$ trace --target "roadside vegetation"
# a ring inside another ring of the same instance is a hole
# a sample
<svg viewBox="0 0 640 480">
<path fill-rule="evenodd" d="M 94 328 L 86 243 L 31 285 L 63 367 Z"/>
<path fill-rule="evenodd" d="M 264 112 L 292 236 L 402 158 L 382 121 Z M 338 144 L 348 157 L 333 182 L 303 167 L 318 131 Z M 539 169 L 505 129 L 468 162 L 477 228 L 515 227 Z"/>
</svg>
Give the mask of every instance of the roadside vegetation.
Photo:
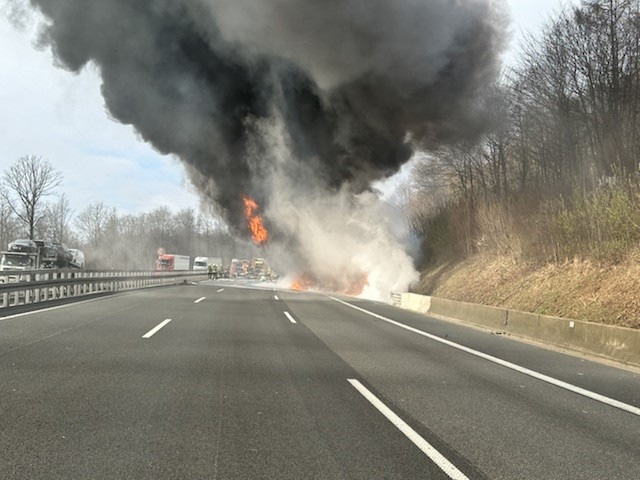
<svg viewBox="0 0 640 480">
<path fill-rule="evenodd" d="M 186 208 L 175 213 L 165 207 L 159 207 L 147 212 L 136 214 L 119 214 L 116 209 L 101 202 L 90 204 L 77 213 L 73 210 L 66 195 L 60 192 L 63 179 L 61 174 L 45 159 L 35 156 L 26 156 L 19 159 L 4 172 L 0 182 L 0 244 L 4 250 L 10 242 L 18 238 L 39 239 L 48 239 L 61 242 L 72 248 L 80 248 L 85 254 L 87 269 L 148 270 L 154 269 L 158 248 L 163 247 L 167 252 L 192 256 L 207 255 L 220 257 L 227 260 L 250 249 L 248 245 L 235 239 L 224 225 L 209 214 Z"/>
<path fill-rule="evenodd" d="M 483 122 L 490 127 L 477 141 L 460 142 L 424 157 L 416 166 L 402 200 L 410 212 L 412 233 L 421 240 L 423 281 L 416 289 L 423 293 L 434 294 L 465 301 L 478 302 L 638 327 L 639 310 L 636 283 L 640 253 L 640 0 L 586 0 L 577 6 L 569 6 L 549 21 L 541 37 L 531 37 L 523 49 L 517 67 L 505 73 L 501 81 L 486 93 Z M 481 272 L 499 270 L 498 279 L 491 280 Z M 583 307 L 575 307 L 578 298 Z"/>
</svg>

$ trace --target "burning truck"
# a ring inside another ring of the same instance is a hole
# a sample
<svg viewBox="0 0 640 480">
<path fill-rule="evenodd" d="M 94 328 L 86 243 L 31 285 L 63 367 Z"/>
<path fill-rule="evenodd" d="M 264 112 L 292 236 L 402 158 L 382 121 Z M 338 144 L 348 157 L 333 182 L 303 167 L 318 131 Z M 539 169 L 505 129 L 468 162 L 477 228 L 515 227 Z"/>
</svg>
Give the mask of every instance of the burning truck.
<svg viewBox="0 0 640 480">
<path fill-rule="evenodd" d="M 356 268 L 351 268 L 351 273 L 332 269 L 328 272 L 317 269 L 310 270 L 304 268 L 299 272 L 300 265 L 289 266 L 298 273 L 284 277 L 289 280 L 283 280 L 288 288 L 295 290 L 312 290 L 333 292 L 356 296 L 361 295 L 368 284 L 368 274 Z M 268 244 L 270 235 L 263 218 L 259 212 L 260 208 L 257 202 L 247 195 L 243 195 L 244 213 L 248 230 L 255 245 L 261 247 L 266 257 L 268 256 Z M 265 258 L 254 258 L 250 265 L 253 269 L 260 272 L 260 279 L 268 274 L 268 278 L 273 278 L 274 274 L 269 267 Z M 237 272 L 240 261 L 236 260 L 237 264 L 230 267 Z"/>
<path fill-rule="evenodd" d="M 405 291 L 418 276 L 398 228 L 399 215 L 390 215 L 367 199 L 378 183 L 394 175 L 416 155 L 479 138 L 490 127 L 494 102 L 489 95 L 501 73 L 501 54 L 507 42 L 504 13 L 496 0 L 422 1 L 403 0 L 368 2 L 345 0 L 338 2 L 300 1 L 198 1 L 106 0 L 89 2 L 79 11 L 80 0 L 31 0 L 25 3 L 42 14 L 40 42 L 52 50 L 57 65 L 76 73 L 92 63 L 101 77 L 104 103 L 112 118 L 132 127 L 161 154 L 179 157 L 192 184 L 236 235 L 247 234 L 242 210 L 249 211 L 251 238 L 278 272 L 298 272 L 298 285 L 354 291 L 366 281 L 363 294 L 385 299 L 391 291 Z M 270 225 L 267 231 L 255 209 L 259 202 Z M 105 17 L 118 28 L 104 28 Z"/>
</svg>

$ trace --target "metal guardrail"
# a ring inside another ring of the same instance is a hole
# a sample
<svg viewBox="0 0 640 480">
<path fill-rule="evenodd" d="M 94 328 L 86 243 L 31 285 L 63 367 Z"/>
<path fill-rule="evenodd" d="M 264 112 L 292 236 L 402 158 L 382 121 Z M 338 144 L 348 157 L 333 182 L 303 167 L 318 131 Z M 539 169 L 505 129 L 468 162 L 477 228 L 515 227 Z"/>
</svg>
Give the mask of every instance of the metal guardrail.
<svg viewBox="0 0 640 480">
<path fill-rule="evenodd" d="M 398 307 L 401 306 L 402 302 L 402 295 L 401 293 L 391 292 L 391 304 Z"/>
<path fill-rule="evenodd" d="M 195 272 L 136 271 L 128 272 L 69 270 L 34 270 L 32 271 L 0 271 L 0 309 L 5 308 L 76 297 L 138 289 L 142 288 L 180 283 L 181 281 L 207 279 L 207 272 Z"/>
</svg>

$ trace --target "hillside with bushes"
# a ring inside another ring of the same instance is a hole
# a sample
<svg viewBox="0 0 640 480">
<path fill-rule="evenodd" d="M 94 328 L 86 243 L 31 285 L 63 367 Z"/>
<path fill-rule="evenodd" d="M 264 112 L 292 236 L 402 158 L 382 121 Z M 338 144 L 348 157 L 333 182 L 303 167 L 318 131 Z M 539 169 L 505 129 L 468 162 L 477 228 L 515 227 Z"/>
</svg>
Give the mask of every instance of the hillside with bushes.
<svg viewBox="0 0 640 480">
<path fill-rule="evenodd" d="M 481 109 L 488 130 L 477 139 L 459 142 L 423 157 L 417 164 L 403 199 L 411 216 L 411 227 L 415 236 L 421 239 L 422 282 L 414 288 L 419 292 L 467 301 L 608 323 L 639 327 L 640 215 L 640 0 L 589 0 L 568 8 L 550 19 L 541 37 L 531 37 L 523 49 L 518 67 L 505 72 L 501 82 L 487 92 Z"/>
</svg>

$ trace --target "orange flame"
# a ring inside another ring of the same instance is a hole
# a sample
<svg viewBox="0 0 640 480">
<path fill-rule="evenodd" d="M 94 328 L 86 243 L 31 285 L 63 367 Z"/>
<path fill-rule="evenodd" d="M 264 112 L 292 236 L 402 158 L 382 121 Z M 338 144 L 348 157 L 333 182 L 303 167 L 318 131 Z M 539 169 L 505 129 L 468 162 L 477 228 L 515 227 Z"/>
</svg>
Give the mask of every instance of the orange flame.
<svg viewBox="0 0 640 480">
<path fill-rule="evenodd" d="M 291 289 L 297 291 L 303 291 L 313 289 L 316 283 L 315 279 L 311 275 L 304 273 L 298 277 L 292 282 Z"/>
<path fill-rule="evenodd" d="M 244 204 L 244 213 L 249 230 L 250 230 L 253 242 L 257 245 L 263 245 L 269 240 L 269 233 L 263 222 L 262 216 L 257 213 L 259 208 L 257 202 L 247 195 L 243 195 L 242 197 Z"/>
<path fill-rule="evenodd" d="M 354 296 L 360 295 L 368 284 L 368 275 L 360 272 L 356 274 L 348 275 L 347 278 L 340 279 L 330 278 L 319 278 L 307 272 L 297 277 L 292 283 L 290 288 L 297 291 L 316 290 L 338 293 Z"/>
</svg>

